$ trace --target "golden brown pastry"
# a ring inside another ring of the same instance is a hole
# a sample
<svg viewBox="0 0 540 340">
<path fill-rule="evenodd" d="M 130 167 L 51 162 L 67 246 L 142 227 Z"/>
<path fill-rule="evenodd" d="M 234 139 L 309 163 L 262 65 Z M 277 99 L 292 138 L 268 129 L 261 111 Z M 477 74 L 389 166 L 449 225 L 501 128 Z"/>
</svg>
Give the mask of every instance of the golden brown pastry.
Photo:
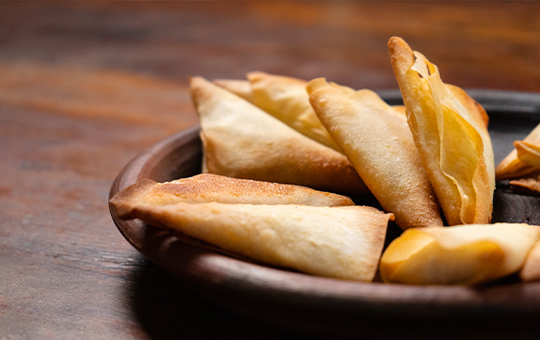
<svg viewBox="0 0 540 340">
<path fill-rule="evenodd" d="M 404 229 L 412 227 L 424 227 L 443 224 L 434 192 L 426 173 L 404 116 L 389 106 L 373 92 L 368 90 L 355 91 L 349 88 L 327 83 L 325 79 L 320 78 L 311 81 L 307 87 L 312 105 L 321 121 L 326 127 L 334 139 L 353 164 L 363 180 L 385 210 L 395 215 L 397 225 Z"/>
<path fill-rule="evenodd" d="M 484 283 L 498 279 L 519 271 L 522 267 L 529 252 L 533 246 L 540 238 L 540 227 L 523 224 L 508 224 L 498 223 L 485 225 L 478 224 L 449 227 L 433 227 L 407 230 L 387 247 L 381 259 L 380 271 L 383 281 L 388 282 L 414 284 L 434 284 L 438 285 L 447 284 L 470 285 Z"/>
<path fill-rule="evenodd" d="M 130 216 L 138 218 L 150 224 L 178 231 L 188 236 L 210 243 L 228 251 L 273 265 L 295 269 L 305 273 L 349 280 L 373 281 L 383 247 L 388 221 L 392 216 L 371 207 L 354 206 L 340 207 L 319 207 L 296 205 L 263 205 L 208 203 L 195 204 L 179 203 L 165 206 L 145 203 L 133 202 Z"/>
<path fill-rule="evenodd" d="M 459 98 L 466 93 L 456 94 L 456 89 L 452 89 L 442 82 L 437 67 L 431 63 L 419 52 L 413 52 L 401 38 L 394 37 L 388 42 L 392 63 L 407 110 L 408 123 L 416 145 L 449 225 L 477 223 L 489 223 L 491 219 L 493 195 L 495 184 L 493 152 L 489 135 L 487 131 L 485 111 L 471 99 Z"/>
<path fill-rule="evenodd" d="M 349 194 L 363 194 L 368 192 L 366 187 L 346 157 L 338 152 L 310 139 L 289 127 L 252 104 L 224 89 L 215 85 L 201 77 L 194 77 L 191 81 L 191 90 L 194 103 L 201 120 L 201 139 L 203 143 L 203 156 L 208 172 L 225 176 L 307 186 L 319 190 Z"/>
<path fill-rule="evenodd" d="M 149 179 L 143 179 L 116 194 L 110 201 L 116 208 L 120 218 L 128 218 L 131 213 L 131 207 L 140 204 L 149 204 L 159 206 L 180 203 L 206 203 L 213 202 L 234 204 L 238 203 L 249 204 L 292 204 L 318 206 L 341 206 L 354 205 L 353 201 L 348 197 L 299 186 L 233 178 L 211 174 L 200 174 L 192 177 L 178 179 L 170 182 L 158 183 Z"/>
</svg>

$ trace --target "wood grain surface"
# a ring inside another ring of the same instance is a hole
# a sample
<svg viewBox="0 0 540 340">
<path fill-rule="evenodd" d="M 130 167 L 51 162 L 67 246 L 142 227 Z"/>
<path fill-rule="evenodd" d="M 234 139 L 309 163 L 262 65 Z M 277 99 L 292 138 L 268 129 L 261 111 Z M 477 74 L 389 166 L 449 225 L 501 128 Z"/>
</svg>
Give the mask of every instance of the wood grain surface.
<svg viewBox="0 0 540 340">
<path fill-rule="evenodd" d="M 205 339 L 215 338 L 266 339 L 301 338 L 305 336 L 253 322 L 224 310 L 185 289 L 160 268 L 149 262 L 127 243 L 112 222 L 107 206 L 108 192 L 115 177 L 138 152 L 179 131 L 199 123 L 187 91 L 188 76 L 200 75 L 209 78 L 243 78 L 246 72 L 257 70 L 309 79 L 322 76 L 348 86 L 378 90 L 397 88 L 386 46 L 389 36 L 399 35 L 439 66 L 444 81 L 464 87 L 540 92 L 540 2 L 260 2 L 195 1 L 171 3 L 40 2 L 0 2 L 0 339 Z"/>
</svg>

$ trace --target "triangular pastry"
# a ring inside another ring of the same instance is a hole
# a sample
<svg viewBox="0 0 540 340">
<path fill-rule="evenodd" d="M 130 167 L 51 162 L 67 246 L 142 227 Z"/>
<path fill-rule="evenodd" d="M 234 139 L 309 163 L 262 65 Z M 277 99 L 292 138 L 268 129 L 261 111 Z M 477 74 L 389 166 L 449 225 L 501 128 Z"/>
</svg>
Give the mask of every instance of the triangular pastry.
<svg viewBox="0 0 540 340">
<path fill-rule="evenodd" d="M 483 224 L 465 225 L 450 227 L 435 227 L 412 229 L 407 230 L 387 247 L 381 259 L 380 271 L 383 281 L 388 282 L 414 284 L 448 284 L 471 285 L 489 282 L 504 277 L 520 270 L 524 264 L 528 254 L 534 245 L 540 238 L 540 226 L 535 226 L 524 224 L 512 224 L 499 223 L 495 224 Z"/>
<path fill-rule="evenodd" d="M 364 194 L 368 192 L 366 187 L 346 157 L 340 153 L 306 137 L 247 101 L 218 86 L 200 77 L 194 77 L 191 81 L 191 90 L 194 104 L 200 116 L 202 129 L 200 134 L 203 145 L 203 155 L 207 172 L 233 177 L 307 186 L 319 190 L 349 194 Z"/>
<path fill-rule="evenodd" d="M 138 204 L 149 204 L 159 206 L 170 205 L 178 203 L 206 203 L 213 202 L 235 204 L 239 203 L 248 204 L 265 204 L 269 205 L 280 204 L 290 204 L 320 206 L 343 206 L 354 205 L 353 201 L 348 197 L 300 186 L 232 178 L 213 174 L 200 174 L 192 177 L 179 179 L 168 182 L 158 183 L 149 179 L 143 179 L 116 194 L 110 201 L 116 207 L 118 214 L 121 218 L 130 218 L 132 207 Z"/>
<path fill-rule="evenodd" d="M 450 225 L 477 223 L 489 223 L 491 219 L 493 195 L 495 184 L 493 152 L 491 142 L 486 126 L 486 115 L 479 105 L 470 105 L 441 81 L 437 67 L 426 59 L 421 53 L 413 52 L 401 38 L 394 37 L 388 42 L 392 63 L 407 111 L 408 123 L 418 149 L 445 216 Z"/>
<path fill-rule="evenodd" d="M 227 204 L 211 202 L 198 204 L 180 203 L 169 205 L 160 205 L 141 203 L 135 203 L 131 208 L 131 215 L 153 225 L 178 231 L 186 235 L 209 243 L 228 251 L 276 266 L 291 268 L 309 274 L 351 280 L 371 282 L 377 272 L 378 263 L 383 247 L 388 221 L 392 216 L 371 207 L 354 206 L 342 207 L 318 207 L 298 205 L 269 205 Z"/>
<path fill-rule="evenodd" d="M 412 227 L 424 227 L 443 224 L 440 214 L 440 209 L 436 201 L 434 192 L 423 166 L 404 115 L 396 111 L 388 105 L 373 92 L 368 90 L 355 91 L 350 88 L 327 83 L 325 79 L 321 78 L 311 81 L 307 86 L 311 102 L 318 116 L 343 151 L 353 164 L 363 180 L 385 210 L 395 215 L 397 225 L 404 229 Z"/>
</svg>

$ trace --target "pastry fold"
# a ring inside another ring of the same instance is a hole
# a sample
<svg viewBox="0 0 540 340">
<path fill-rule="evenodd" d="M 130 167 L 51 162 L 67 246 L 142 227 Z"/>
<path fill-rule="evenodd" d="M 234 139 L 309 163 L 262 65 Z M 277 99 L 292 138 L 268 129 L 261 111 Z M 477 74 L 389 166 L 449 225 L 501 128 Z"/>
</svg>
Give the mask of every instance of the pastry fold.
<svg viewBox="0 0 540 340">
<path fill-rule="evenodd" d="M 407 111 L 407 120 L 416 145 L 447 221 L 451 225 L 478 223 L 489 223 L 491 219 L 493 195 L 495 183 L 493 151 L 490 138 L 486 128 L 487 116 L 484 110 L 463 92 L 457 95 L 456 91 L 442 82 L 437 67 L 431 63 L 419 52 L 413 52 L 401 38 L 393 37 L 388 43 L 392 63 Z"/>
<path fill-rule="evenodd" d="M 116 208 L 120 218 L 131 218 L 132 208 L 139 204 L 147 204 L 159 206 L 171 205 L 178 203 L 207 203 L 212 202 L 234 204 L 265 204 L 269 205 L 280 204 L 291 204 L 317 206 L 343 206 L 354 205 L 353 201 L 348 197 L 300 186 L 266 182 L 233 178 L 212 174 L 200 174 L 192 177 L 179 179 L 168 182 L 158 183 L 149 179 L 143 179 L 116 194 L 110 201 Z"/>
<path fill-rule="evenodd" d="M 195 107 L 200 116 L 202 129 L 200 134 L 203 145 L 203 157 L 206 170 L 211 173 L 232 177 L 301 185 L 320 190 L 349 194 L 366 194 L 368 190 L 346 157 L 338 152 L 306 137 L 247 101 L 228 91 L 200 77 L 193 77 L 191 81 L 191 91 Z"/>
<path fill-rule="evenodd" d="M 347 87 L 329 83 L 323 77 L 311 81 L 307 87 L 312 105 L 319 118 L 355 167 L 360 176 L 385 210 L 395 215 L 397 225 L 404 229 L 412 227 L 423 227 L 443 224 L 440 215 L 440 209 L 436 201 L 435 194 L 423 166 L 404 115 L 396 111 L 388 105 L 373 92 L 368 90 L 355 91 Z"/>
<path fill-rule="evenodd" d="M 523 266 L 529 252 L 540 237 L 540 227 L 524 224 L 510 224 L 499 223 L 484 225 L 479 224 L 448 227 L 434 227 L 407 230 L 387 247 L 381 259 L 380 272 L 383 281 L 388 282 L 414 284 L 430 284 L 441 285 L 445 284 L 472 285 L 484 283 L 498 279 L 519 271 Z"/>
</svg>

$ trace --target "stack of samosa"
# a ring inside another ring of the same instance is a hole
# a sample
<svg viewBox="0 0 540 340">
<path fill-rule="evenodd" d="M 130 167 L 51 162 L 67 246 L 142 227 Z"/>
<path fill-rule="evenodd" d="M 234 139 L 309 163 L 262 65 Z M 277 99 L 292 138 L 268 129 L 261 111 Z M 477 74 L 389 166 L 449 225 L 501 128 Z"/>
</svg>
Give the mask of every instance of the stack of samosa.
<svg viewBox="0 0 540 340">
<path fill-rule="evenodd" d="M 521 224 L 490 224 L 495 180 L 493 152 L 487 128 L 488 117 L 484 109 L 459 87 L 443 83 L 437 67 L 418 52 L 413 51 L 401 38 L 393 37 L 388 43 L 392 63 L 405 106 L 390 106 L 371 90 L 355 90 L 319 78 L 309 81 L 259 72 L 250 72 L 245 80 L 220 79 L 210 82 L 200 77 L 191 78 L 191 89 L 194 105 L 200 117 L 203 158 L 202 175 L 165 183 L 144 180 L 117 194 L 110 202 L 123 218 L 139 218 L 154 225 L 174 230 L 217 246 L 224 250 L 276 266 L 292 268 L 305 273 L 351 280 L 372 281 L 379 265 L 382 281 L 415 284 L 481 284 L 518 272 L 523 280 L 540 279 L 540 227 Z M 516 142 L 516 150 L 496 168 L 498 179 L 540 175 L 540 131 L 538 127 L 524 141 Z M 329 192 L 357 195 L 372 192 L 386 213 L 370 207 L 355 206 L 350 198 Z M 395 223 L 405 231 L 382 252 L 388 222 L 395 218 Z"/>
</svg>

